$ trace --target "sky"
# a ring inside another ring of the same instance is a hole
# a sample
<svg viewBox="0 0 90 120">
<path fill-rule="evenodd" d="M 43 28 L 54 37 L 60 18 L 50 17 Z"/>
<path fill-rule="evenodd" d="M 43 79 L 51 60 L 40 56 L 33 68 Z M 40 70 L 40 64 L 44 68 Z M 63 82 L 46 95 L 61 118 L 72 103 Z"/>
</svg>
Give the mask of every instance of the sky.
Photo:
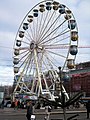
<svg viewBox="0 0 90 120">
<path fill-rule="evenodd" d="M 0 3 L 0 85 L 12 85 L 13 83 L 14 74 L 13 71 L 13 48 L 16 34 L 21 22 L 30 9 L 36 5 L 38 3 L 42 1 L 40 0 L 1 0 Z M 76 63 L 80 63 L 90 61 L 90 48 L 86 48 L 87 47 L 90 47 L 90 12 L 90 0 L 56 0 L 59 2 L 65 5 L 71 10 L 74 15 L 75 18 L 77 22 L 79 35 L 79 43 L 78 43 L 80 47 L 85 47 L 85 48 L 79 48 L 78 53 L 76 59 Z"/>
</svg>

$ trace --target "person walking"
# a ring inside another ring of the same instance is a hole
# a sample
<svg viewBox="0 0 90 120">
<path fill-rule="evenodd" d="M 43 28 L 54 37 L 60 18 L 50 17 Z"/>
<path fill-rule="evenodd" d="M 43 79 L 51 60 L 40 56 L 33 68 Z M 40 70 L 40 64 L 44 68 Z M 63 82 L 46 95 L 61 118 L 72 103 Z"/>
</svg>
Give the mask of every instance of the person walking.
<svg viewBox="0 0 90 120">
<path fill-rule="evenodd" d="M 46 114 L 44 120 L 49 120 L 51 109 L 52 108 L 48 105 L 46 106 L 45 107 L 45 112 Z"/>
<path fill-rule="evenodd" d="M 1 108 L 4 109 L 4 99 L 3 99 L 1 104 Z"/>
<path fill-rule="evenodd" d="M 15 99 L 14 106 L 14 110 L 17 109 L 18 111 L 18 101 L 19 100 Z"/>
<path fill-rule="evenodd" d="M 87 119 L 89 119 L 90 107 L 90 101 L 89 99 L 87 103 L 86 103 L 87 115 Z"/>
<path fill-rule="evenodd" d="M 19 109 L 21 105 L 21 104 L 19 99 L 17 104 L 18 108 Z"/>
<path fill-rule="evenodd" d="M 27 113 L 26 114 L 27 120 L 31 120 L 31 116 L 33 113 L 33 108 L 32 101 L 28 101 L 30 102 L 27 102 Z"/>
</svg>

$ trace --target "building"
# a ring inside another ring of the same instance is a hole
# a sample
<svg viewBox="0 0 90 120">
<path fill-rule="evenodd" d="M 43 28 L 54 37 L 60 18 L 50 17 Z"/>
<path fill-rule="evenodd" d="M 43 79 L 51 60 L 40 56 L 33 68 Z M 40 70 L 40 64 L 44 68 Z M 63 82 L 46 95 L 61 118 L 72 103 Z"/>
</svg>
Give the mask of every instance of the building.
<svg viewBox="0 0 90 120">
<path fill-rule="evenodd" d="M 0 86 L 0 105 L 4 97 L 4 87 Z"/>
<path fill-rule="evenodd" d="M 70 81 L 65 83 L 65 87 L 66 87 L 68 93 L 73 93 L 71 94 L 78 92 L 79 91 L 83 91 L 85 96 L 90 96 L 90 62 L 84 62 L 86 63 L 81 63 L 76 65 L 76 69 L 72 71 L 70 71 L 70 77 L 71 75 Z"/>
</svg>

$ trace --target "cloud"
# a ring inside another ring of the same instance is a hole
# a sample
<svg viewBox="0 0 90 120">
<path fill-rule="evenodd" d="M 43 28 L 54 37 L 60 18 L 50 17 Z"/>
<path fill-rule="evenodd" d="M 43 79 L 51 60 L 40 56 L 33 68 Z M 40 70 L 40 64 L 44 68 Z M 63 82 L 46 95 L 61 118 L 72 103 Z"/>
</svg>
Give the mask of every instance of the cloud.
<svg viewBox="0 0 90 120">
<path fill-rule="evenodd" d="M 0 84 L 3 85 L 12 85 L 13 83 L 13 75 L 14 77 L 13 72 L 13 68 L 9 67 L 1 67 L 0 65 Z"/>
<path fill-rule="evenodd" d="M 12 55 L 13 49 L 13 48 L 15 37 L 14 33 L 10 32 L 6 32 L 2 31 L 1 33 L 0 31 L 0 49 L 1 53 L 0 54 L 1 58 L 10 58 L 10 60 Z"/>
<path fill-rule="evenodd" d="M 21 23 L 23 19 L 30 9 L 40 2 L 41 2 L 41 0 L 37 1 L 38 0 L 6 0 L 6 1 L 4 0 L 0 1 L 0 46 L 4 46 L 8 48 L 0 47 L 0 64 L 5 66 L 0 66 L 0 83 L 7 84 L 8 84 L 10 80 L 10 84 L 13 83 L 13 66 L 12 68 L 13 60 L 12 61 L 13 53 L 13 47 L 15 39 L 16 34 Z M 90 28 L 90 14 L 89 10 L 90 6 L 90 0 L 56 0 L 62 4 L 64 4 L 72 11 L 74 15 L 78 25 L 79 37 L 79 46 L 90 46 L 90 32 L 89 34 Z M 78 52 L 76 59 L 76 63 L 84 62 L 85 61 L 90 61 L 89 53 L 90 49 L 79 49 Z M 6 66 L 9 65 L 12 67 L 10 67 Z"/>
</svg>

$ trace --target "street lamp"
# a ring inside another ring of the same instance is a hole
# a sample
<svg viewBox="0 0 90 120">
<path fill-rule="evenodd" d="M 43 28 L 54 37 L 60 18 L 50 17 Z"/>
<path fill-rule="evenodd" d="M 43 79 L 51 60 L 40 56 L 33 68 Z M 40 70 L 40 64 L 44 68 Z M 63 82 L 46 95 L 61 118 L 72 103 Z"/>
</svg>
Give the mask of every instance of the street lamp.
<svg viewBox="0 0 90 120">
<path fill-rule="evenodd" d="M 59 72 L 58 75 L 59 73 L 60 82 L 61 94 L 61 103 L 63 107 L 64 120 L 66 120 L 66 110 L 64 106 L 65 104 L 65 93 L 64 95 L 62 84 L 63 86 L 62 75 L 61 67 L 59 65 L 58 70 L 59 68 Z"/>
</svg>

